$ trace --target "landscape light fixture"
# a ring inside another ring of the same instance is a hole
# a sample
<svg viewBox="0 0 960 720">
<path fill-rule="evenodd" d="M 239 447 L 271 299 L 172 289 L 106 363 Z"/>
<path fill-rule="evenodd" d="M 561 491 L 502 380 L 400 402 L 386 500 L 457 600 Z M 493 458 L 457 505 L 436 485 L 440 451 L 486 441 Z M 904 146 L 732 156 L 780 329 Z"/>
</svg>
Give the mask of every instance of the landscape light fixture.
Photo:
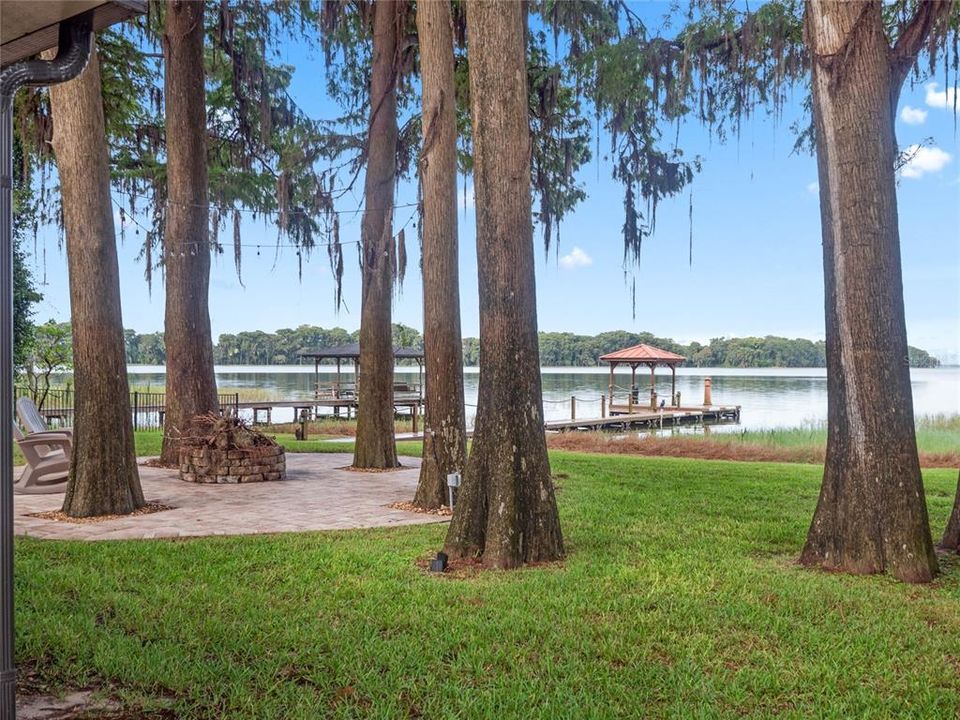
<svg viewBox="0 0 960 720">
<path fill-rule="evenodd" d="M 457 472 L 447 474 L 447 481 L 449 501 L 449 506 L 452 512 L 454 505 L 454 489 L 459 488 L 461 481 L 461 475 Z"/>
<path fill-rule="evenodd" d="M 445 571 L 448 565 L 448 555 L 440 550 L 435 559 L 431 560 L 430 565 L 430 571 L 441 573 Z"/>
</svg>

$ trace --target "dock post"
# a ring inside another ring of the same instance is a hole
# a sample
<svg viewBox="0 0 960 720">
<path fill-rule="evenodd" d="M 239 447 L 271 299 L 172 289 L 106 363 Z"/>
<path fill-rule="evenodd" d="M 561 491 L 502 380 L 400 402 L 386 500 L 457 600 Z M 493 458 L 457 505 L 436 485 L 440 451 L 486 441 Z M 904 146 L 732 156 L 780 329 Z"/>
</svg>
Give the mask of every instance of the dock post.
<svg viewBox="0 0 960 720">
<path fill-rule="evenodd" d="M 618 363 L 612 361 L 610 364 L 610 370 L 608 390 L 609 396 L 609 403 L 612 409 L 614 394 L 614 369 Z"/>
<path fill-rule="evenodd" d="M 606 395 L 601 395 L 600 399 L 601 419 L 606 417 Z"/>
<path fill-rule="evenodd" d="M 418 414 L 418 405 L 414 403 L 411 407 L 412 421 L 412 431 L 415 436 L 417 434 Z"/>
<path fill-rule="evenodd" d="M 571 395 L 571 420 L 576 420 L 576 397 Z"/>
<path fill-rule="evenodd" d="M 704 406 L 712 406 L 712 380 L 709 376 L 704 379 Z"/>
</svg>

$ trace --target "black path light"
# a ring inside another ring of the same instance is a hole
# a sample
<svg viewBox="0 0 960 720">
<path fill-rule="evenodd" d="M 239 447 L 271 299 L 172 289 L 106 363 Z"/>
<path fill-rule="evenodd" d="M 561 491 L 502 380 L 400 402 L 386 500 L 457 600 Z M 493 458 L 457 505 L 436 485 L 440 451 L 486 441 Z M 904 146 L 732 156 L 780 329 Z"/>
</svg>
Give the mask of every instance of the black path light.
<svg viewBox="0 0 960 720">
<path fill-rule="evenodd" d="M 127 0 L 110 2 L 83 0 L 71 3 L 49 3 L 6 0 L 0 6 L 2 37 L 0 44 L 0 720 L 14 720 L 16 712 L 16 675 L 14 661 L 14 634 L 13 559 L 14 537 L 13 488 L 13 271 L 12 255 L 13 103 L 16 91 L 23 87 L 50 85 L 70 80 L 82 72 L 90 56 L 94 31 L 145 11 L 145 2 Z M 25 59 L 54 45 L 59 48 L 56 57 L 49 61 Z"/>
</svg>

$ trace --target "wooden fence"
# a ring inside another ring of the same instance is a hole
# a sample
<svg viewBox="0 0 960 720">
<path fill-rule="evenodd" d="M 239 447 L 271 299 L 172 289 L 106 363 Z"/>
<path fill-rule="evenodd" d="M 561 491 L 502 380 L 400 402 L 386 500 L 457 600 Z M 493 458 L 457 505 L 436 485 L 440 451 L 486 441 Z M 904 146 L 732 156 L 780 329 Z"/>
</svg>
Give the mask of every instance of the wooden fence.
<svg viewBox="0 0 960 720">
<path fill-rule="evenodd" d="M 134 430 L 162 429 L 165 410 L 165 392 L 155 392 L 133 391 L 130 395 L 130 405 Z M 50 389 L 45 396 L 41 393 L 34 399 L 41 413 L 52 427 L 71 426 L 74 421 L 74 408 L 75 394 L 72 389 Z M 239 393 L 225 393 L 218 396 L 222 412 L 237 414 L 239 407 Z M 29 387 L 15 387 L 15 398 L 26 397 L 34 397 Z"/>
</svg>

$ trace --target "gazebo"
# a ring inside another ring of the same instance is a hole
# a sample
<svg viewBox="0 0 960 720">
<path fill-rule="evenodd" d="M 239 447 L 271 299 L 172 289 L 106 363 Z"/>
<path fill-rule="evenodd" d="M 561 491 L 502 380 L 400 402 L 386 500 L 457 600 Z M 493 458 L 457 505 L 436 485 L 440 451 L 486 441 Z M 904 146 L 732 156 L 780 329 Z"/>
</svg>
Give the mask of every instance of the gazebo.
<svg viewBox="0 0 960 720">
<path fill-rule="evenodd" d="M 342 363 L 353 363 L 356 370 L 360 354 L 359 342 L 319 348 L 309 348 L 301 350 L 298 354 L 301 358 L 313 359 L 315 368 L 315 393 L 317 398 L 326 397 L 338 398 L 355 396 L 357 383 L 343 383 L 341 376 Z M 395 384 L 395 393 L 407 394 L 414 393 L 419 397 L 422 386 L 422 377 L 424 353 L 420 348 L 396 347 L 394 351 L 394 360 L 407 359 L 417 360 L 419 385 L 412 389 L 408 386 Z M 321 387 L 319 373 L 322 360 L 336 360 L 336 382 L 328 387 Z"/>
<path fill-rule="evenodd" d="M 650 408 L 655 409 L 657 405 L 655 370 L 657 366 L 668 366 L 671 370 L 671 406 L 679 406 L 679 399 L 676 392 L 676 367 L 686 360 L 684 356 L 645 344 L 641 344 L 603 355 L 599 359 L 610 364 L 608 406 L 611 415 L 621 413 L 632 413 L 638 404 L 638 389 L 636 385 L 636 371 L 639 366 L 650 367 Z M 629 365 L 631 369 L 631 382 L 627 402 L 615 406 L 614 395 L 615 388 L 614 377 L 614 370 L 619 365 Z"/>
</svg>

